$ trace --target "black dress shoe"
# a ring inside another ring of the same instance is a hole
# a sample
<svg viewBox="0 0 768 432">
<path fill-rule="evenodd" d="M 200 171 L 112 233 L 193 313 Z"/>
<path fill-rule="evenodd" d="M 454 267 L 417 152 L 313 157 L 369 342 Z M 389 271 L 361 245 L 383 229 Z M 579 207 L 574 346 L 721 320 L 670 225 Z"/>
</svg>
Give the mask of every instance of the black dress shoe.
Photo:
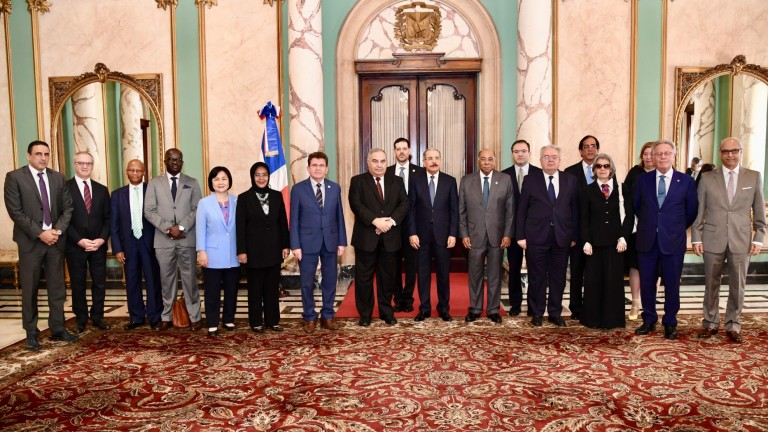
<svg viewBox="0 0 768 432">
<path fill-rule="evenodd" d="M 105 331 L 110 329 L 110 326 L 102 320 L 98 320 L 93 322 L 94 326 L 99 329 Z"/>
<path fill-rule="evenodd" d="M 392 317 L 387 317 L 389 318 L 384 318 L 384 322 L 388 325 L 392 326 L 397 324 L 397 322 L 396 318 Z"/>
<path fill-rule="evenodd" d="M 665 330 L 665 335 L 664 337 L 669 340 L 676 340 L 677 338 L 676 325 L 666 325 L 664 326 Z"/>
<path fill-rule="evenodd" d="M 519 307 L 512 307 L 511 309 L 510 307 L 509 314 L 512 316 L 517 316 L 521 314 L 521 308 Z"/>
<path fill-rule="evenodd" d="M 440 314 L 440 317 L 442 320 L 447 322 L 452 321 L 452 318 L 449 313 L 443 313 L 445 314 Z"/>
<path fill-rule="evenodd" d="M 425 319 L 430 317 L 430 313 L 419 312 L 419 313 L 414 319 L 414 321 L 420 322 L 425 320 Z"/>
<path fill-rule="evenodd" d="M 559 327 L 567 327 L 567 324 L 565 320 L 561 317 L 548 317 L 549 322 L 554 324 Z"/>
<path fill-rule="evenodd" d="M 474 322 L 479 316 L 479 314 L 475 314 L 475 313 L 470 312 L 466 315 L 465 320 L 467 322 Z"/>
<path fill-rule="evenodd" d="M 26 348 L 30 351 L 39 351 L 40 349 L 40 344 L 39 342 L 37 333 L 33 331 L 29 332 L 27 332 L 26 344 Z"/>
<path fill-rule="evenodd" d="M 371 322 L 371 318 L 367 317 L 361 317 L 358 322 L 359 326 L 366 327 L 370 326 Z"/>
<path fill-rule="evenodd" d="M 84 332 L 86 327 L 86 323 L 77 323 L 74 329 L 74 331 L 76 334 L 80 334 Z"/>
<path fill-rule="evenodd" d="M 497 313 L 493 313 L 495 314 L 489 314 L 488 317 L 491 321 L 498 324 L 498 323 L 502 323 L 502 317 Z"/>
<path fill-rule="evenodd" d="M 655 331 L 656 327 L 656 322 L 644 322 L 642 325 L 635 330 L 635 334 L 638 335 L 646 335 L 650 333 L 651 331 Z"/>
<path fill-rule="evenodd" d="M 534 326 L 538 327 L 542 326 L 543 322 L 543 317 L 541 316 L 533 316 L 531 320 L 531 324 Z"/>
<path fill-rule="evenodd" d="M 150 321 L 150 327 L 152 330 L 156 330 L 159 325 L 161 321 L 157 320 L 159 321 Z"/>
<path fill-rule="evenodd" d="M 77 336 L 70 334 L 65 330 L 59 332 L 53 333 L 51 334 L 50 339 L 54 341 L 74 342 L 79 340 Z"/>
<path fill-rule="evenodd" d="M 231 332 L 236 330 L 236 326 L 232 323 L 226 323 L 222 326 L 225 331 L 229 331 Z"/>
<path fill-rule="evenodd" d="M 141 322 L 131 322 L 125 325 L 124 325 L 123 329 L 127 331 L 129 331 L 145 325 L 145 322 L 143 321 Z"/>
<path fill-rule="evenodd" d="M 216 337 L 219 336 L 218 329 L 214 330 L 208 330 L 207 335 L 212 337 Z"/>
<path fill-rule="evenodd" d="M 281 326 L 277 325 L 274 325 L 270 326 L 266 326 L 266 329 L 276 332 L 283 332 L 284 330 Z"/>
<path fill-rule="evenodd" d="M 256 325 L 258 326 L 251 326 L 251 328 L 252 332 L 260 334 L 264 332 L 264 330 L 262 326 L 260 325 Z"/>
</svg>

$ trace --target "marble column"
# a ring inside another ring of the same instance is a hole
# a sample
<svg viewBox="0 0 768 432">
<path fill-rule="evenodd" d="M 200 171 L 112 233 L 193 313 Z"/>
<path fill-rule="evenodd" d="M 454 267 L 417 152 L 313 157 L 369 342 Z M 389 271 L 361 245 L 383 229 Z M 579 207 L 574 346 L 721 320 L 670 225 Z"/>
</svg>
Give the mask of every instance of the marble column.
<svg viewBox="0 0 768 432">
<path fill-rule="evenodd" d="M 539 148 L 552 143 L 552 7 L 551 1 L 531 0 L 518 0 L 518 59 L 517 82 L 517 139 L 525 139 L 531 144 L 533 152 L 537 152 Z"/>
<path fill-rule="evenodd" d="M 695 156 L 700 157 L 702 161 L 711 163 L 714 159 L 713 149 L 715 148 L 714 136 L 715 126 L 715 104 L 714 87 L 711 81 L 710 81 L 695 92 L 691 99 L 694 105 L 694 110 L 691 122 L 691 140 L 688 153 L 690 159 Z M 689 161 L 685 161 L 686 166 Z"/>
<path fill-rule="evenodd" d="M 73 124 L 75 147 L 74 152 L 87 151 L 93 156 L 94 164 L 91 178 L 106 185 L 107 177 L 107 161 L 105 149 L 104 114 L 102 88 L 100 83 L 92 83 L 81 88 L 74 93 L 71 99 L 73 112 Z"/>
<path fill-rule="evenodd" d="M 324 139 L 323 83 L 322 66 L 323 58 L 322 47 L 321 0 L 289 0 L 288 13 L 288 45 L 289 87 L 290 91 L 289 110 L 290 145 L 289 155 L 290 161 L 291 183 L 295 183 L 308 177 L 306 157 L 312 152 L 325 150 Z"/>
<path fill-rule="evenodd" d="M 740 75 L 733 78 L 734 103 L 733 110 L 733 130 L 731 135 L 739 138 L 744 149 L 742 157 L 742 165 L 764 173 L 765 167 L 766 145 L 766 118 L 768 118 L 768 86 L 756 78 L 746 75 Z"/>
<path fill-rule="evenodd" d="M 120 99 L 121 144 L 122 150 L 122 165 L 121 170 L 124 174 L 128 163 L 135 159 L 145 161 L 141 120 L 144 116 L 144 112 L 141 97 L 138 92 L 131 88 L 122 85 Z M 127 181 L 127 176 L 124 175 L 124 181 Z"/>
</svg>

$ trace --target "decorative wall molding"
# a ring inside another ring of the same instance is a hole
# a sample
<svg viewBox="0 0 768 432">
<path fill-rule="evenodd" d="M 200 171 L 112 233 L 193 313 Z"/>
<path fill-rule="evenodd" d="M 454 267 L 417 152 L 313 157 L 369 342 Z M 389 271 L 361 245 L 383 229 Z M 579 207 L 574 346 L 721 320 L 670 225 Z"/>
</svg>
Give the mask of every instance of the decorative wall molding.
<svg viewBox="0 0 768 432">
<path fill-rule="evenodd" d="M 50 12 L 51 3 L 47 0 L 27 0 L 28 8 L 29 13 L 36 12 L 42 14 L 46 14 L 44 13 Z"/>
<path fill-rule="evenodd" d="M 0 14 L 10 15 L 12 11 L 12 0 L 0 0 Z"/>
<path fill-rule="evenodd" d="M 178 6 L 178 0 L 155 0 L 158 8 L 161 8 L 166 11 L 169 6 L 176 7 Z"/>
<path fill-rule="evenodd" d="M 218 0 L 195 0 L 195 3 L 196 7 L 205 6 L 207 5 L 210 10 L 213 6 L 218 6 Z"/>
<path fill-rule="evenodd" d="M 273 7 L 275 3 L 278 0 L 263 0 L 263 4 L 268 5 L 271 7 Z"/>
</svg>

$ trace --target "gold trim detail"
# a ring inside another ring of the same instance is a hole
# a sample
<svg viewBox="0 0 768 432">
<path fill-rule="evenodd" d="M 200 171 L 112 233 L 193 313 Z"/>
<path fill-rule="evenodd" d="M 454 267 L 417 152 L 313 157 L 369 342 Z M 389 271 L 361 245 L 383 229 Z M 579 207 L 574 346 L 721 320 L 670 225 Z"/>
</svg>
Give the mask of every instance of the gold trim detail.
<svg viewBox="0 0 768 432">
<path fill-rule="evenodd" d="M 18 168 L 18 152 L 16 120 L 13 87 L 12 61 L 9 22 L 6 15 L 6 19 L 3 20 L 3 24 L 5 35 L 6 63 L 8 85 L 9 105 L 11 143 L 13 154 L 13 158 L 14 168 Z M 7 13 L 10 14 L 10 0 L 8 0 L 9 8 Z"/>
<path fill-rule="evenodd" d="M 552 0 L 552 6 L 553 10 L 552 19 L 552 117 L 551 124 L 552 138 L 550 143 L 554 145 L 558 144 L 557 126 L 558 89 L 558 7 L 558 3 L 556 0 Z"/>
<path fill-rule="evenodd" d="M 195 0 L 195 6 L 199 8 L 202 4 L 202 6 L 206 6 L 210 9 L 214 6 L 218 6 L 218 0 Z"/>
<path fill-rule="evenodd" d="M 432 51 L 436 45 L 441 31 L 441 14 L 438 6 L 432 5 L 428 5 L 423 2 L 414 2 L 409 4 L 398 7 L 396 11 L 396 21 L 394 27 L 395 36 L 399 41 L 401 47 L 407 51 Z"/>
<path fill-rule="evenodd" d="M 636 99 L 637 93 L 637 67 L 638 45 L 638 36 L 639 30 L 638 26 L 639 14 L 639 0 L 633 0 L 631 8 L 631 45 L 630 68 L 630 82 L 629 129 L 629 149 L 627 171 L 633 167 L 635 154 L 637 121 L 637 103 Z"/>
<path fill-rule="evenodd" d="M 0 14 L 10 15 L 12 11 L 12 0 L 0 0 Z"/>
<path fill-rule="evenodd" d="M 42 14 L 46 14 L 44 13 L 50 12 L 50 7 L 53 5 L 47 0 L 26 0 L 28 5 L 28 11 L 31 13 L 36 12 Z"/>
<path fill-rule="evenodd" d="M 42 99 L 42 76 L 40 60 L 40 51 L 38 13 L 34 10 L 30 9 L 32 37 L 33 61 L 33 69 L 35 89 L 36 109 L 37 118 L 38 140 L 45 140 Z M 32 3 L 29 3 L 31 8 Z"/>
<path fill-rule="evenodd" d="M 661 68 L 661 90 L 660 88 L 661 96 L 661 104 L 659 126 L 659 137 L 664 137 L 664 130 L 666 107 L 665 97 L 666 87 L 667 43 L 668 24 L 667 20 L 668 16 L 667 2 L 662 2 L 662 27 Z"/>
<path fill-rule="evenodd" d="M 178 6 L 178 0 L 155 0 L 158 8 L 162 8 L 163 10 L 167 10 L 168 7 L 172 5 L 172 9 Z"/>
<path fill-rule="evenodd" d="M 268 6 L 273 7 L 275 2 L 278 0 L 263 0 L 263 4 L 266 5 L 270 5 Z M 280 5 L 277 6 L 280 7 Z M 283 1 L 285 0 L 281 0 Z"/>
<path fill-rule="evenodd" d="M 178 66 L 176 36 L 176 10 L 174 6 L 171 11 L 170 16 L 171 24 L 170 28 L 171 34 L 171 45 L 172 67 L 172 81 L 173 103 L 173 116 L 174 138 L 174 148 L 180 148 L 179 129 L 178 91 L 178 75 L 177 70 Z"/>
<path fill-rule="evenodd" d="M 207 174 L 209 170 L 209 156 L 208 147 L 209 143 L 208 124 L 207 99 L 207 75 L 206 46 L 205 23 L 205 7 L 198 7 L 198 21 L 199 67 L 200 78 L 201 120 L 202 153 L 203 171 L 203 175 Z M 204 4 L 206 0 L 202 0 L 200 3 Z M 211 7 L 210 2 L 207 6 Z"/>
<path fill-rule="evenodd" d="M 276 43 L 278 59 L 278 106 L 288 106 L 288 104 L 283 104 L 283 99 L 285 94 L 284 81 L 284 64 L 283 41 L 284 36 L 283 23 L 283 17 L 282 6 L 280 3 L 276 9 L 277 29 L 277 45 Z M 285 138 L 288 121 L 280 121 L 280 136 Z M 272 0 L 265 0 L 265 4 L 269 1 L 272 7 Z M 289 154 L 286 152 L 285 158 L 289 158 Z M 292 179 L 289 174 L 289 184 Z M 286 150 L 290 151 L 290 147 Z"/>
</svg>

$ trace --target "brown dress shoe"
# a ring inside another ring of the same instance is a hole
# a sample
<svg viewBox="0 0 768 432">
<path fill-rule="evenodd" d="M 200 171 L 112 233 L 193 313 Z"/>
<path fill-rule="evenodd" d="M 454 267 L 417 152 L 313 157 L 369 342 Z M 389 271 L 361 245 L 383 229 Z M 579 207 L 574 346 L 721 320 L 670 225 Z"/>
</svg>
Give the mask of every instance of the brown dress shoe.
<svg viewBox="0 0 768 432">
<path fill-rule="evenodd" d="M 162 321 L 155 327 L 154 331 L 165 331 L 171 329 L 173 325 L 171 321 Z"/>
<path fill-rule="evenodd" d="M 317 323 L 317 319 L 310 321 L 304 320 L 302 324 L 302 329 L 303 327 L 304 332 L 310 334 L 315 332 Z"/>
<path fill-rule="evenodd" d="M 737 343 L 742 343 L 743 341 L 742 337 L 741 337 L 739 332 L 733 331 L 727 331 L 726 334 L 727 336 L 732 342 Z"/>
<path fill-rule="evenodd" d="M 202 328 L 202 320 L 197 320 L 199 321 L 193 322 L 189 325 L 190 330 L 194 331 L 198 330 Z"/>
<path fill-rule="evenodd" d="M 697 334 L 697 338 L 702 339 L 707 339 L 717 334 L 718 333 L 718 329 L 710 328 L 702 328 Z"/>
<path fill-rule="evenodd" d="M 332 318 L 328 319 L 324 318 L 320 318 L 320 320 L 321 328 L 329 330 L 337 330 L 340 328 L 340 324 Z"/>
</svg>

